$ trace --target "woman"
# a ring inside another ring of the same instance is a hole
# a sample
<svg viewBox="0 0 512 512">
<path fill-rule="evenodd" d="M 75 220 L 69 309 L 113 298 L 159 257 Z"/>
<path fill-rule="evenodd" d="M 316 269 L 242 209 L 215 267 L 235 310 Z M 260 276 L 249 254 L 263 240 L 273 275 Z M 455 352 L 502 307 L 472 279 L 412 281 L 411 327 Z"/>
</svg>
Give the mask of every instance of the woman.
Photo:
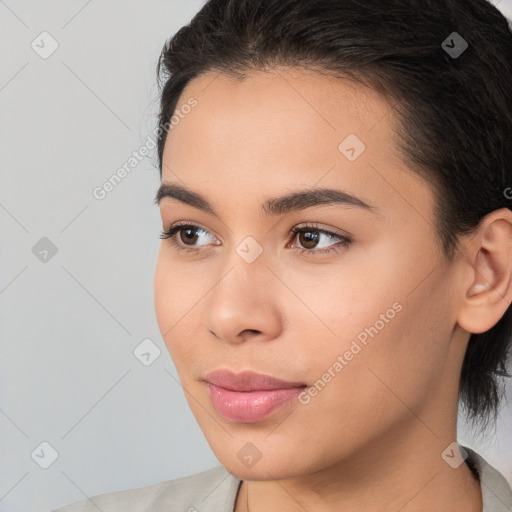
<svg viewBox="0 0 512 512">
<path fill-rule="evenodd" d="M 57 510 L 245 512 L 300 511 L 447 511 L 488 512 L 512 510 L 512 492 L 505 478 L 478 453 L 456 442 L 459 403 L 474 426 L 482 431 L 499 410 L 512 330 L 512 258 L 509 247 L 512 234 L 512 34 L 505 18 L 487 0 L 212 0 L 163 47 L 158 69 L 162 84 L 157 146 L 162 184 L 156 195 L 164 227 L 154 282 L 156 314 L 161 333 L 175 364 L 189 404 L 222 467 L 146 487 L 103 494 Z"/>
</svg>

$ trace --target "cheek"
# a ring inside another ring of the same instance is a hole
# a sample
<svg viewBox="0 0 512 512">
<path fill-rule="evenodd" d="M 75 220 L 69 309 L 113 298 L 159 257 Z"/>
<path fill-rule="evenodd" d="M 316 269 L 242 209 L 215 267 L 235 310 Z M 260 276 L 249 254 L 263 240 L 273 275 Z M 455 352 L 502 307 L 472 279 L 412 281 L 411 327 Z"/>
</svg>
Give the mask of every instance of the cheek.
<svg viewBox="0 0 512 512">
<path fill-rule="evenodd" d="M 173 263 L 166 255 L 165 249 L 161 248 L 157 260 L 154 275 L 153 287 L 155 312 L 158 325 L 163 339 L 172 358 L 178 361 L 182 358 L 180 351 L 194 345 L 190 341 L 196 338 L 193 325 L 197 325 L 197 321 L 193 322 L 194 314 L 193 308 L 198 300 L 197 292 L 193 288 L 189 279 L 177 264 Z M 187 344 L 178 342 L 183 339 L 187 340 Z"/>
<path fill-rule="evenodd" d="M 169 255 L 169 251 L 162 242 L 155 268 L 153 285 L 154 295 L 155 310 L 161 331 L 168 332 L 179 321 L 187 315 L 187 313 L 199 299 L 202 287 L 200 273 L 193 271 L 190 272 L 183 263 L 178 261 L 176 258 Z"/>
<path fill-rule="evenodd" d="M 306 350 L 312 353 L 319 369 L 334 357 L 351 349 L 354 340 L 363 347 L 373 338 L 382 337 L 382 333 L 389 330 L 389 325 L 396 322 L 403 308 L 389 282 L 378 276 L 371 276 L 369 272 L 362 273 L 356 269 L 343 267 L 331 270 L 327 276 L 324 269 L 319 269 L 317 277 L 310 273 L 306 276 L 296 273 L 288 278 L 288 282 L 293 283 L 293 288 L 300 301 L 293 301 L 291 312 L 293 319 L 291 325 L 295 325 L 300 336 L 298 341 L 302 341 L 301 350 Z M 311 283 L 317 283 L 316 287 Z"/>
<path fill-rule="evenodd" d="M 172 302 L 173 296 L 167 283 L 169 282 L 169 270 L 166 265 L 162 252 L 163 252 L 161 248 L 160 249 L 155 268 L 153 284 L 154 303 L 156 316 L 160 331 L 165 341 L 164 333 L 171 328 L 172 324 L 169 317 L 173 310 L 173 306 Z"/>
<path fill-rule="evenodd" d="M 409 414 L 407 407 L 418 411 L 427 403 L 443 376 L 447 355 L 451 325 L 450 306 L 434 283 L 431 287 L 426 286 L 416 294 L 406 295 L 393 295 L 400 300 L 390 303 L 400 307 L 388 309 L 389 299 L 372 303 L 362 313 L 344 317 L 352 334 L 341 337 L 335 347 L 322 353 L 322 365 L 317 367 L 316 379 L 329 380 L 329 367 L 336 375 L 320 394 L 324 396 L 318 400 L 319 410 L 326 411 L 341 424 L 357 425 L 355 431 L 362 432 L 375 427 L 367 423 L 368 411 L 372 411 L 371 416 L 380 426 L 388 425 L 405 415 Z M 338 356 L 342 356 L 342 363 L 334 367 L 335 361 L 339 361 Z"/>
<path fill-rule="evenodd" d="M 319 279 L 322 288 L 311 289 L 311 282 L 294 277 L 298 296 L 307 297 L 308 310 L 303 307 L 295 310 L 302 313 L 302 320 L 297 315 L 296 324 L 301 326 L 302 350 L 306 351 L 311 362 L 308 373 L 309 382 L 317 384 L 310 401 L 330 410 L 333 416 L 343 421 L 346 410 L 373 411 L 386 415 L 403 407 L 397 396 L 409 404 L 424 402 L 431 388 L 441 377 L 447 354 L 452 323 L 448 276 L 439 271 L 424 279 L 427 272 L 417 267 L 417 258 L 399 258 L 390 252 L 390 258 L 374 258 L 375 265 L 360 265 L 368 271 L 362 273 L 354 266 L 351 273 L 341 270 L 327 279 Z"/>
</svg>

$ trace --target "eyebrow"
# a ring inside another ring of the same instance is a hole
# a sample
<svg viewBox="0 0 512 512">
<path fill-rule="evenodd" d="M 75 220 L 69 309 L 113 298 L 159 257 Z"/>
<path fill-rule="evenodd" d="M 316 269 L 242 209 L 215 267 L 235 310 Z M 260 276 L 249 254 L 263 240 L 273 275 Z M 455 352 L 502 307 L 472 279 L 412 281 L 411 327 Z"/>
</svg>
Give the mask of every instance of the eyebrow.
<svg viewBox="0 0 512 512">
<path fill-rule="evenodd" d="M 368 204 L 359 198 L 341 190 L 328 188 L 312 188 L 314 189 L 300 190 L 283 196 L 267 199 L 261 206 L 262 210 L 266 216 L 275 215 L 280 215 L 317 206 L 326 205 L 333 205 L 356 206 L 375 214 L 378 214 L 379 210 L 376 206 Z M 213 206 L 204 196 L 185 187 L 168 182 L 162 182 L 156 194 L 154 203 L 159 205 L 162 200 L 166 198 L 176 200 L 213 215 L 219 217 Z"/>
</svg>

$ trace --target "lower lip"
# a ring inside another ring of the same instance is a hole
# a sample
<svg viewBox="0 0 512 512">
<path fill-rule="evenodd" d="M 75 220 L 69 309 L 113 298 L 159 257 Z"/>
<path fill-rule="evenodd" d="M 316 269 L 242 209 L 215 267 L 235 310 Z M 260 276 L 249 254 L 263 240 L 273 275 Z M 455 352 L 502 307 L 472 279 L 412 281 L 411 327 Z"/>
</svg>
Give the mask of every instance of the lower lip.
<svg viewBox="0 0 512 512">
<path fill-rule="evenodd" d="M 278 407 L 294 400 L 303 391 L 304 387 L 287 388 L 267 390 L 260 390 L 241 392 L 230 390 L 208 383 L 208 392 L 213 405 L 218 413 L 227 419 L 233 421 L 250 423 L 262 420 Z"/>
</svg>

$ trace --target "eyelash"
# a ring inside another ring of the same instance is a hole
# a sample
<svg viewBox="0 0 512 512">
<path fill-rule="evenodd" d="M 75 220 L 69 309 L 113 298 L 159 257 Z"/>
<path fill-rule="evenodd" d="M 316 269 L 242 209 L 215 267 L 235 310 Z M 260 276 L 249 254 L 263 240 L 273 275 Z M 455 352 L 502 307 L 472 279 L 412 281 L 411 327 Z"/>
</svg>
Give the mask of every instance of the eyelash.
<svg viewBox="0 0 512 512">
<path fill-rule="evenodd" d="M 306 253 L 309 255 L 325 254 L 331 252 L 339 252 L 348 247 L 353 242 L 350 238 L 333 233 L 333 232 L 321 229 L 314 225 L 308 225 L 298 228 L 294 228 L 290 230 L 290 234 L 293 234 L 295 239 L 298 233 L 313 232 L 323 234 L 333 238 L 337 238 L 341 241 L 336 244 L 325 249 L 318 250 L 312 249 L 305 249 L 294 247 L 302 256 Z M 178 242 L 176 235 L 180 230 L 187 228 L 191 228 L 208 233 L 208 232 L 199 226 L 191 224 L 180 224 L 172 227 L 166 231 L 162 231 L 159 237 L 161 239 L 168 239 L 177 250 L 189 253 L 196 253 L 202 249 L 192 247 L 184 246 Z"/>
</svg>

